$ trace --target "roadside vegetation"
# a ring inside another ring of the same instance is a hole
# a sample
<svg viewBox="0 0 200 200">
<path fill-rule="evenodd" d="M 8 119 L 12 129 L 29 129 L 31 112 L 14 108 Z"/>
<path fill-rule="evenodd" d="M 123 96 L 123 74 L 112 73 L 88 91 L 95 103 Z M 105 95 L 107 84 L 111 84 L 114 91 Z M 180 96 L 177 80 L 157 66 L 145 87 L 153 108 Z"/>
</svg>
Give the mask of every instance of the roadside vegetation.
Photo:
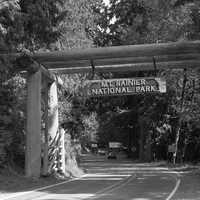
<svg viewBox="0 0 200 200">
<path fill-rule="evenodd" d="M 24 140 L 26 133 L 25 126 L 26 114 L 26 86 L 25 75 L 20 73 L 20 69 L 27 64 L 26 55 L 16 60 L 11 60 L 8 54 L 19 52 L 23 53 L 30 52 L 64 50 L 75 48 L 82 48 L 168 42 L 194 40 L 200 40 L 200 2 L 193 0 L 111 0 L 107 7 L 102 1 L 84 0 L 75 1 L 65 0 L 28 0 L 1 0 L 0 5 L 0 53 L 5 55 L 0 57 L 0 167 L 5 169 L 8 165 L 19 172 L 23 172 L 24 162 Z M 59 90 L 59 118 L 71 140 L 82 145 L 83 150 L 89 148 L 91 140 L 95 140 L 102 145 L 107 145 L 109 141 L 121 142 L 125 146 L 130 157 L 144 161 L 167 160 L 167 151 L 168 145 L 177 144 L 175 162 L 198 162 L 200 158 L 200 76 L 199 68 L 192 70 L 168 70 L 147 72 L 123 73 L 96 73 L 65 75 L 60 76 L 65 83 L 65 90 Z M 97 98 L 88 98 L 83 95 L 83 81 L 91 79 L 139 77 L 160 76 L 165 78 L 167 82 L 167 94 L 140 96 L 125 96 Z M 67 153 L 68 159 L 73 158 L 76 166 L 78 153 L 70 150 Z M 134 145 L 136 151 L 132 151 Z M 71 149 L 76 148 L 69 145 Z"/>
</svg>

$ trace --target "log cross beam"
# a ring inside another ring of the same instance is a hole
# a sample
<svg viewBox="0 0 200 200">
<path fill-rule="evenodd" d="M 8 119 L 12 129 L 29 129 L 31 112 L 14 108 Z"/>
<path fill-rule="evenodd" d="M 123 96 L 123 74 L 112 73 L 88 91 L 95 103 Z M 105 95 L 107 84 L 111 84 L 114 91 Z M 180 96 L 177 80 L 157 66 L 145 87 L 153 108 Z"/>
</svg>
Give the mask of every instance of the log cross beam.
<svg viewBox="0 0 200 200">
<path fill-rule="evenodd" d="M 91 61 L 92 59 L 95 66 L 95 72 L 120 72 L 143 71 L 154 71 L 154 68 L 152 64 L 152 57 L 156 58 L 156 64 L 157 70 L 177 68 L 195 68 L 200 66 L 200 41 L 182 41 L 180 42 L 174 42 L 154 44 L 131 45 L 125 46 L 118 46 L 97 48 L 81 49 L 77 49 L 65 51 L 45 52 L 39 52 L 32 55 L 33 59 L 42 64 L 48 69 L 56 72 L 57 73 L 83 73 L 91 71 Z"/>
</svg>

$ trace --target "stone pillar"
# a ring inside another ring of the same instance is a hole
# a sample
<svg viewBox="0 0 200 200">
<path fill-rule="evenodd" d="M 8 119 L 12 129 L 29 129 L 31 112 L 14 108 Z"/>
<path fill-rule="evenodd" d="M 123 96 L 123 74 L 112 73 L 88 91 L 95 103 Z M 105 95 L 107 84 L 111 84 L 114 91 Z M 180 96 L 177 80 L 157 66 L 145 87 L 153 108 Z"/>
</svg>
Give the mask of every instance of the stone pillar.
<svg viewBox="0 0 200 200">
<path fill-rule="evenodd" d="M 28 74 L 27 81 L 27 124 L 26 141 L 25 162 L 25 173 L 27 177 L 30 177 L 37 178 L 40 176 L 41 164 L 41 72 L 40 70 L 37 72 L 32 74 Z"/>
</svg>

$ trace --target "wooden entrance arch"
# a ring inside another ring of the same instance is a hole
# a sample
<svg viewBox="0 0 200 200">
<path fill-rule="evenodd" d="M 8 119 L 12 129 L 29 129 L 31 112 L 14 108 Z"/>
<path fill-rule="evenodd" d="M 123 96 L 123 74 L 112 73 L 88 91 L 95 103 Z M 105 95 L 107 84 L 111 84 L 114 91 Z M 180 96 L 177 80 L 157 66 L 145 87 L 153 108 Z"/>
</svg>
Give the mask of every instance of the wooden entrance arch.
<svg viewBox="0 0 200 200">
<path fill-rule="evenodd" d="M 47 121 L 47 127 L 46 132 L 52 136 L 54 136 L 58 130 L 57 93 L 57 85 L 62 83 L 58 81 L 57 75 L 65 73 L 83 73 L 91 71 L 91 62 L 95 67 L 95 71 L 100 72 L 114 72 L 145 71 L 154 70 L 153 61 L 154 59 L 158 70 L 162 69 L 177 68 L 195 68 L 200 66 L 200 41 L 192 41 L 190 42 L 180 42 L 156 44 L 133 45 L 129 46 L 121 46 L 98 48 L 51 52 L 42 52 L 28 55 L 37 63 L 30 71 L 29 67 L 28 80 L 27 121 L 26 153 L 26 175 L 29 177 L 37 177 L 41 174 L 40 169 L 41 146 L 40 142 L 41 138 L 41 110 L 40 106 L 41 100 L 41 92 L 42 76 L 47 77 L 42 80 L 50 84 L 45 86 L 50 93 L 50 104 L 46 99 L 46 105 L 50 105 L 51 116 L 51 120 Z"/>
</svg>

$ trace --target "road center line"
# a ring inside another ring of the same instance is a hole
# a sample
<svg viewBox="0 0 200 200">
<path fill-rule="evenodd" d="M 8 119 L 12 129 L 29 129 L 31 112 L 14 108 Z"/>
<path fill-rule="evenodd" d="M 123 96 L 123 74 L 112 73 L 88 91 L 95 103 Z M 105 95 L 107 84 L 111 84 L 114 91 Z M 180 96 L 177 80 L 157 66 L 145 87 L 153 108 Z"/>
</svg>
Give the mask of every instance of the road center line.
<svg viewBox="0 0 200 200">
<path fill-rule="evenodd" d="M 167 198 L 166 199 L 166 200 L 170 200 L 174 195 L 179 187 L 179 186 L 181 182 L 180 178 L 176 178 L 179 177 L 179 173 L 177 172 L 176 171 L 177 176 L 175 177 L 176 182 L 176 184 L 174 188 Z M 174 176 L 173 177 L 172 175 L 170 176 L 174 178 Z"/>
<path fill-rule="evenodd" d="M 105 193 L 111 192 L 121 187 L 122 187 L 131 181 L 132 181 L 132 179 L 136 177 L 135 173 L 134 175 L 128 175 L 130 176 L 126 178 L 121 181 L 118 182 L 99 191 L 96 193 L 94 194 L 97 195 L 89 198 L 88 198 L 89 200 L 96 199 L 97 199 L 105 195 L 107 194 Z"/>
</svg>

